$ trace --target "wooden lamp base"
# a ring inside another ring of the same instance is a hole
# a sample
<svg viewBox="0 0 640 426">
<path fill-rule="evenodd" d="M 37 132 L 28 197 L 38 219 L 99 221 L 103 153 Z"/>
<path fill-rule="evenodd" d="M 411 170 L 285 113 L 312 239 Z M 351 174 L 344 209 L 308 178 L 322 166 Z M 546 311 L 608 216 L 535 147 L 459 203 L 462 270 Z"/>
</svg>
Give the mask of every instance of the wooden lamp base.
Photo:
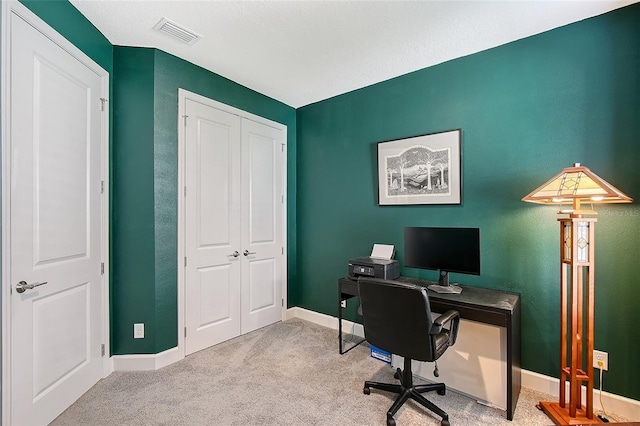
<svg viewBox="0 0 640 426">
<path fill-rule="evenodd" d="M 581 425 L 600 424 L 604 422 L 594 415 L 593 419 L 586 418 L 586 413 L 584 409 L 577 409 L 576 416 L 571 418 L 569 415 L 569 408 L 562 408 L 558 402 L 540 402 L 537 408 L 541 408 L 553 421 L 555 425 Z"/>
</svg>

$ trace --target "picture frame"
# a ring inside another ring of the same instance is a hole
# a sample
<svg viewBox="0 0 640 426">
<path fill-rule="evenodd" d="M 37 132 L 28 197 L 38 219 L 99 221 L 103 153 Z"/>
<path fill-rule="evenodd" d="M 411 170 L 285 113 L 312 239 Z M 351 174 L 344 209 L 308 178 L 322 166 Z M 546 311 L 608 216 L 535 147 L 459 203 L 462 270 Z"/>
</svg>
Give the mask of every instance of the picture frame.
<svg viewBox="0 0 640 426">
<path fill-rule="evenodd" d="M 453 205 L 462 203 L 461 143 L 462 129 L 452 130 L 378 143 L 378 205 Z"/>
</svg>

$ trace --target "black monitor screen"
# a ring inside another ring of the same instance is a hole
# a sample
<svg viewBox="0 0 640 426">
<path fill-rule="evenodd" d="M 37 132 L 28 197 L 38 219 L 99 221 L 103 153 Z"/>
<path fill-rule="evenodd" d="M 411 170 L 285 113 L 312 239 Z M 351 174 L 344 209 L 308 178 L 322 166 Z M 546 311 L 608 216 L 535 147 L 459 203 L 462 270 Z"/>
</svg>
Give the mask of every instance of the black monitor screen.
<svg viewBox="0 0 640 426">
<path fill-rule="evenodd" d="M 435 270 L 467 274 L 480 275 L 480 228 L 451 228 L 429 227 L 405 227 L 404 234 L 404 263 L 406 267 Z"/>
</svg>

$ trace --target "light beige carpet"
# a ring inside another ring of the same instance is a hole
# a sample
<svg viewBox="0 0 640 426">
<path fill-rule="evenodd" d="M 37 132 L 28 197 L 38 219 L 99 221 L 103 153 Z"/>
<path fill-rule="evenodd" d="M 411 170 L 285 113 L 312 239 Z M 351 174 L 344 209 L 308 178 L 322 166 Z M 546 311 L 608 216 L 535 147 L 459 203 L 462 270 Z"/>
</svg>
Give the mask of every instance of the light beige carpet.
<svg viewBox="0 0 640 426">
<path fill-rule="evenodd" d="M 296 319 L 272 325 L 189 356 L 181 361 L 156 371 L 132 372 L 115 372 L 98 383 L 54 421 L 52 425 L 328 425 L 385 425 L 387 411 L 396 396 L 372 389 L 371 395 L 364 395 L 362 389 L 364 380 L 394 381 L 392 367 L 370 357 L 369 347 L 363 344 L 344 355 L 338 355 L 336 331 L 301 320 Z M 535 407 L 536 403 L 553 397 L 522 388 L 513 423 L 506 420 L 504 411 L 484 406 L 451 390 L 443 397 L 434 392 L 425 395 L 448 413 L 451 425 L 550 425 L 549 419 Z M 414 402 L 409 402 L 395 416 L 398 425 L 440 425 L 440 419 Z"/>
</svg>

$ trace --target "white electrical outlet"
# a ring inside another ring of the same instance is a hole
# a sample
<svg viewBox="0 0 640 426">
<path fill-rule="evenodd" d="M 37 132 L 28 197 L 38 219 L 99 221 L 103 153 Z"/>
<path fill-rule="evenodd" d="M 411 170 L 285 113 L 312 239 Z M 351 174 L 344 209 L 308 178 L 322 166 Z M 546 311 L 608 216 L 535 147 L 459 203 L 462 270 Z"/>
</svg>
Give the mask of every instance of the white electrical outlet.
<svg viewBox="0 0 640 426">
<path fill-rule="evenodd" d="M 608 371 L 608 354 L 609 353 L 601 351 L 595 350 L 593 352 L 593 367 L 596 368 L 600 369 L 604 371 Z"/>
<path fill-rule="evenodd" d="M 346 300 L 342 300 L 341 302 L 341 306 L 342 308 L 346 308 L 347 304 Z"/>
<path fill-rule="evenodd" d="M 134 339 L 140 339 L 144 338 L 144 323 L 135 323 L 134 326 Z"/>
</svg>

